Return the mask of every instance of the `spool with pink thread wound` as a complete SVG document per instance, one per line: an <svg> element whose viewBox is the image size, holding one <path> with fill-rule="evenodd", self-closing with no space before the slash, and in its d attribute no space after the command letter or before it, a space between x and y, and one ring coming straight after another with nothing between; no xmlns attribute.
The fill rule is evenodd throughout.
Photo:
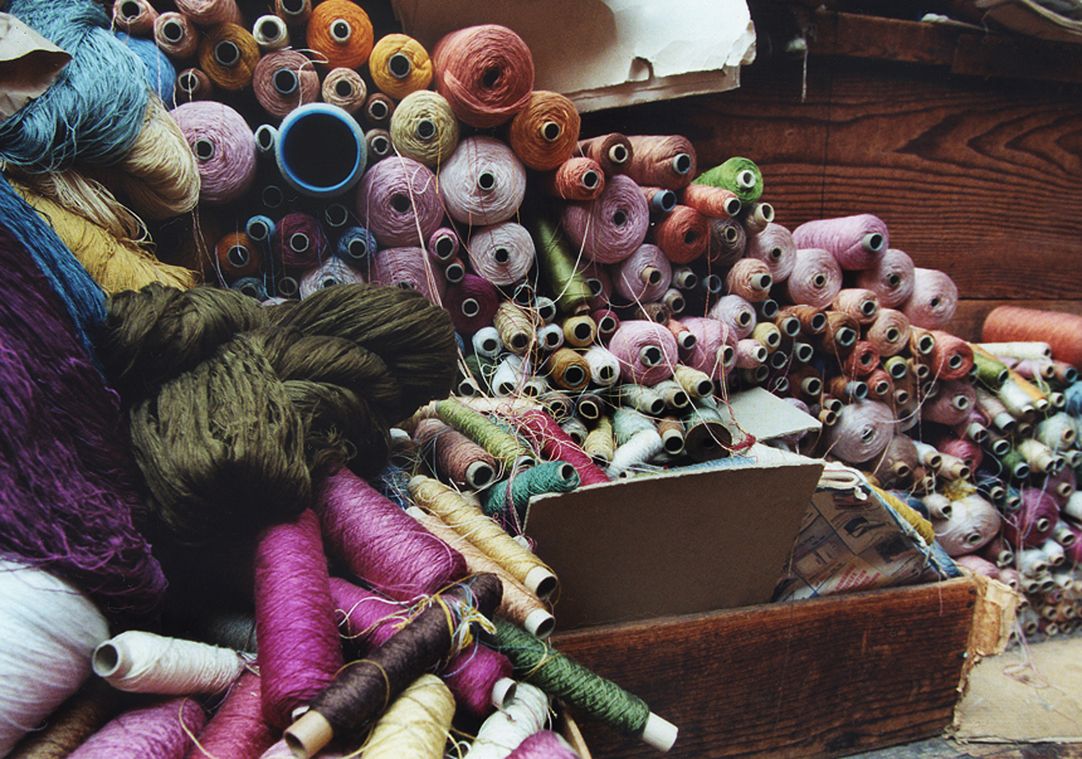
<svg viewBox="0 0 1082 759"><path fill-rule="evenodd" d="M621 376L628 382L652 386L665 379L671 377L679 359L678 348L675 338L665 326L643 320L623 321L609 342L608 348L621 363Z"/></svg>
<svg viewBox="0 0 1082 759"><path fill-rule="evenodd" d="M798 249L794 268L785 286L787 295L793 303L813 306L817 308L827 308L841 289L843 282L841 269L832 255L826 250L819 248Z"/></svg>
<svg viewBox="0 0 1082 759"><path fill-rule="evenodd" d="M672 276L671 264L660 248L651 244L643 244L627 258L614 266L612 273L613 284L617 293L624 302L633 303L648 303L658 301L671 284Z"/></svg>
<svg viewBox="0 0 1082 759"><path fill-rule="evenodd" d="M871 214L859 214L851 216L811 221L801 225L793 231L793 238L799 248L818 248L827 250L834 257L841 268L847 271L862 271L873 267L880 256L889 247L889 237L886 225L882 220Z"/></svg>
<svg viewBox="0 0 1082 759"><path fill-rule="evenodd" d="M562 217L564 229L574 249L582 249L587 257L598 263L618 263L633 254L645 240L649 225L649 208L638 185L626 175L616 175L608 181L605 189L596 200L582 203L570 203L565 206Z"/></svg>
<svg viewBox="0 0 1082 759"><path fill-rule="evenodd" d="M696 338L695 344L684 358L686 364L705 373L712 378L719 380L735 366L737 335L723 322L715 318L690 317L683 319L683 324Z"/></svg>
<svg viewBox="0 0 1082 759"><path fill-rule="evenodd" d="M876 292L883 307L896 308L906 302L912 294L914 283L914 265L912 259L903 251L891 248L886 250L876 261L874 267L858 272L856 278L856 285Z"/></svg>
<svg viewBox="0 0 1082 759"><path fill-rule="evenodd" d="M746 255L760 260L768 265L775 285L783 284L788 280L796 265L797 248L791 232L780 224L769 223L762 232L748 237Z"/></svg>
<svg viewBox="0 0 1082 759"><path fill-rule="evenodd" d="M357 197L356 212L363 226L375 235L380 246L422 246L438 228L443 217L443 210L434 174L423 164L403 156L393 156L378 163L366 171L361 181Z"/></svg>

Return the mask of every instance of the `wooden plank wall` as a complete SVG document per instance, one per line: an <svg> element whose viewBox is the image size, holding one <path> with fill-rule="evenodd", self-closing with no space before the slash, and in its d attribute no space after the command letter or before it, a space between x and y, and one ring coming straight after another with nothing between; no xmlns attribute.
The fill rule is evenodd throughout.
<svg viewBox="0 0 1082 759"><path fill-rule="evenodd" d="M953 69L973 69L972 42L913 22L861 20L849 15L820 12L806 67L806 96L802 103L803 60L780 54L744 70L740 90L587 116L585 134L616 130L638 133L684 133L696 143L701 166L711 166L734 154L757 160L765 176L767 198L776 208L778 221L790 227L812 218L873 211L888 223L892 246L908 251L918 265L946 270L955 280L963 297L955 330L967 338L977 338L984 313L1003 300L1082 312L1082 96L1074 85L1031 79L986 78L952 73ZM984 59L1006 69L1002 54L985 54ZM767 39L760 29L760 49Z"/></svg>

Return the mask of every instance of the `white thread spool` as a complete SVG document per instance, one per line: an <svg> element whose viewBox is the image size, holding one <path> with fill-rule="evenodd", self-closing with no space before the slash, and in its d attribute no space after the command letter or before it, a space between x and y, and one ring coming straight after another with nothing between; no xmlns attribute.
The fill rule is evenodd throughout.
<svg viewBox="0 0 1082 759"><path fill-rule="evenodd" d="M637 432L628 440L616 449L607 471L608 476L612 478L626 476L631 469L648 461L664 451L664 444L661 436L655 428L644 429Z"/></svg>
<svg viewBox="0 0 1082 759"><path fill-rule="evenodd" d="M485 327L475 332L471 340L475 353L481 356L492 359L496 358L499 354L503 347L499 334L495 327Z"/></svg>
<svg viewBox="0 0 1082 759"><path fill-rule="evenodd" d="M552 324L546 324L537 330L537 342L541 349L547 351L554 351L563 346L564 342L564 331L560 325Z"/></svg>
<svg viewBox="0 0 1082 759"><path fill-rule="evenodd" d="M507 706L488 717L482 725L470 749L465 755L465 759L506 759L520 743L543 728L549 718L549 705L548 696L541 690L527 683L519 683L514 697Z"/></svg>
<svg viewBox="0 0 1082 759"><path fill-rule="evenodd" d="M952 501L950 518L946 520L938 520L933 523L937 539L950 556L959 556L975 552L992 540L999 530L1001 523L1000 515L992 505L976 494Z"/></svg>
<svg viewBox="0 0 1082 759"><path fill-rule="evenodd" d="M1050 539L1044 542L1039 548L1046 558L1051 567L1058 567L1063 565L1066 561L1066 553L1063 546Z"/></svg>
<svg viewBox="0 0 1082 759"><path fill-rule="evenodd" d="M1049 565L1047 557L1042 550L1035 548L1022 549L1018 557L1018 568L1023 577L1029 580L1038 580L1039 577L1048 571Z"/></svg>
<svg viewBox="0 0 1082 759"><path fill-rule="evenodd" d="M620 370L619 359L607 349L596 344L587 350L584 357L589 367L592 382L601 387L609 387L615 384L620 378Z"/></svg>
<svg viewBox="0 0 1082 759"><path fill-rule="evenodd" d="M532 374L529 360L513 354L509 354L500 361L490 381L494 394L501 397L505 397L515 394L523 385L528 377Z"/></svg>
<svg viewBox="0 0 1082 759"><path fill-rule="evenodd" d="M978 343L978 347L997 357L1004 358L1011 358L1021 360L1031 360L1052 359L1052 349L1047 343L1033 342L1002 342L1000 343Z"/></svg>
<svg viewBox="0 0 1082 759"><path fill-rule="evenodd" d="M0 698L0 756L5 756L26 732L40 726L43 720L80 688L90 673L90 656L96 645L109 636L108 624L95 605L74 587L44 571L7 560L0 560L0 641L0 680L4 685Z"/></svg>
<svg viewBox="0 0 1082 759"><path fill-rule="evenodd" d="M134 630L125 632L100 644L93 653L92 665L95 673L116 689L130 692L175 695L214 694L222 691L237 679L243 668L243 660L232 650L194 641L162 636L147 632Z"/></svg>
<svg viewBox="0 0 1082 759"><path fill-rule="evenodd" d="M252 34L264 53L280 50L290 45L290 39L288 29L284 20L275 15L265 15L258 18L253 26Z"/></svg>

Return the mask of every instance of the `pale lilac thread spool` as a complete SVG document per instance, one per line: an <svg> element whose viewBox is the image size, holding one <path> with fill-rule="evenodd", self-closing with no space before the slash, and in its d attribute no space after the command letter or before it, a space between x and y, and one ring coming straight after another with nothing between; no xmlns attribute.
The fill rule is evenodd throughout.
<svg viewBox="0 0 1082 759"><path fill-rule="evenodd" d="M644 243L649 225L649 209L640 187L625 175L616 175L609 180L603 192L596 200L585 203L572 203L565 206L562 217L564 228L574 247L582 249L586 256L599 263L617 263L628 257Z"/></svg>
<svg viewBox="0 0 1082 759"><path fill-rule="evenodd" d="M320 95L321 85L314 63L303 54L294 50L281 50L264 55L257 64L253 73L252 89L260 105L268 114L280 118L285 116L299 106L317 101Z"/></svg>
<svg viewBox="0 0 1082 759"><path fill-rule="evenodd" d="M736 335L725 323L717 319L700 317L691 317L683 319L683 324L696 338L695 344L685 357L685 364L704 372L714 379L722 379L727 371L733 368L735 364Z"/></svg>
<svg viewBox="0 0 1082 759"><path fill-rule="evenodd" d="M958 290L952 279L942 271L922 268L915 268L914 273L913 291L911 297L902 305L902 310L914 325L928 329L942 329L949 325L956 312L958 297Z"/></svg>
<svg viewBox="0 0 1082 759"><path fill-rule="evenodd" d="M737 340L748 338L752 333L758 321L754 307L747 301L738 295L726 295L718 300L710 310L708 315L712 318L720 321L726 325Z"/></svg>
<svg viewBox="0 0 1082 759"><path fill-rule="evenodd" d="M431 235L439 228L443 213L435 176L426 166L409 158L394 156L380 162L368 170L362 178L357 198L357 213L363 226L373 233L381 246L393 247L410 246L423 246Z"/></svg>
<svg viewBox="0 0 1082 759"><path fill-rule="evenodd" d="M1037 488L1022 488L1021 493L1022 504L1020 510L1004 521L1003 531L1009 545L1018 553L1022 547L1038 547L1052 534L1059 518L1059 508L1057 502L1049 493Z"/></svg>
<svg viewBox="0 0 1082 759"><path fill-rule="evenodd" d="M331 552L346 564L354 574L376 589L397 600L410 601L424 595L430 595L468 574L464 558L360 478L348 470L343 470L328 478L319 498L319 510L324 537Z"/></svg>
<svg viewBox="0 0 1082 759"><path fill-rule="evenodd" d="M672 278L671 264L660 248L651 244L643 244L625 260L615 265L612 271L612 278L616 292L625 302L638 303L648 303L658 301L670 286Z"/></svg>
<svg viewBox="0 0 1082 759"><path fill-rule="evenodd" d="M382 249L372 257L369 273L369 280L374 283L408 288L416 290L434 303L441 304L443 290L445 286L443 277L433 270L428 258L421 248L409 247L397 247Z"/></svg>
<svg viewBox="0 0 1082 759"><path fill-rule="evenodd" d="M507 145L492 137L476 136L461 141L458 147L444 165L440 173L439 189L449 216L456 221L473 226L486 226L506 221L516 214L525 196L526 186L525 168Z"/></svg>
<svg viewBox="0 0 1082 759"><path fill-rule="evenodd" d="M255 139L252 131L243 117L231 107L215 101L199 101L184 104L170 112L196 157L201 181L200 201L209 205L223 205L239 198L249 190L255 180L257 164Z"/></svg>
<svg viewBox="0 0 1082 759"><path fill-rule="evenodd" d="M960 381L947 381L941 383L937 394L922 405L922 418L948 426L960 424L968 420L970 414L976 403L976 394L971 384Z"/></svg>
<svg viewBox="0 0 1082 759"><path fill-rule="evenodd" d="M448 261L458 255L461 245L460 239L455 229L445 226L437 229L428 237L428 252L441 261Z"/></svg>
<svg viewBox="0 0 1082 759"><path fill-rule="evenodd" d="M298 291L301 299L306 298L322 289L337 285L363 282L364 280L360 273L351 267L344 261L336 257L332 257L327 259L315 269L308 272L300 279Z"/></svg>
<svg viewBox="0 0 1082 759"><path fill-rule="evenodd" d="M763 231L756 235L750 236L747 241L746 255L761 260L769 266L774 285L783 284L790 277L796 264L797 248L790 231L779 224L769 223Z"/></svg>
<svg viewBox="0 0 1082 759"><path fill-rule="evenodd" d="M894 434L895 420L890 408L879 402L865 400L849 404L843 407L834 425L828 428L827 435L829 454L847 463L858 464L865 462L881 454L890 442Z"/></svg>
<svg viewBox="0 0 1082 759"><path fill-rule="evenodd" d="M820 248L829 251L843 270L858 271L871 268L890 244L886 223L872 214L860 214L852 216L812 221L802 224L793 231L793 238L799 248Z"/></svg>
<svg viewBox="0 0 1082 759"><path fill-rule="evenodd" d="M645 320L623 321L610 341L608 348L619 360L624 381L651 386L672 376L673 371L679 360L677 343L671 332L664 326Z"/></svg>
<svg viewBox="0 0 1082 759"><path fill-rule="evenodd" d="M912 259L903 251L896 249L889 249L877 259L874 266L857 274L856 286L872 290L878 295L882 307L895 308L906 302L912 295L914 283L914 265Z"/></svg>
<svg viewBox="0 0 1082 759"><path fill-rule="evenodd" d="M842 272L837 262L829 252L820 248L804 248L797 251L795 266L785 286L789 298L793 303L811 305L817 308L827 308L840 291L843 283Z"/></svg>
<svg viewBox="0 0 1082 759"><path fill-rule="evenodd" d="M522 226L514 222L504 222L473 231L467 247L467 256L472 267L477 274L497 286L508 286L520 281L526 277L534 263L536 256L533 240L529 232Z"/></svg>
<svg viewBox="0 0 1082 759"><path fill-rule="evenodd" d="M975 553L992 540L999 531L1001 524L1000 515L990 503L976 494L973 494L951 502L951 511L948 519L933 521L937 540L951 557Z"/></svg>

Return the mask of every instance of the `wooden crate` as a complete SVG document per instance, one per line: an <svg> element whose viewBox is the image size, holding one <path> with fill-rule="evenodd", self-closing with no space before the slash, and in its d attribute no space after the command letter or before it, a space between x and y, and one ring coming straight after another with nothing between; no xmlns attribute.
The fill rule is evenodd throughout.
<svg viewBox="0 0 1082 759"><path fill-rule="evenodd" d="M869 592L805 601L591 628L557 635L555 646L646 699L654 711L680 726L680 736L669 757L792 756L840 755L937 735L950 723L959 694L978 594L976 582L962 579L929 585ZM638 741L622 737L602 724L579 722L594 757L656 757L661 755Z"/></svg>

